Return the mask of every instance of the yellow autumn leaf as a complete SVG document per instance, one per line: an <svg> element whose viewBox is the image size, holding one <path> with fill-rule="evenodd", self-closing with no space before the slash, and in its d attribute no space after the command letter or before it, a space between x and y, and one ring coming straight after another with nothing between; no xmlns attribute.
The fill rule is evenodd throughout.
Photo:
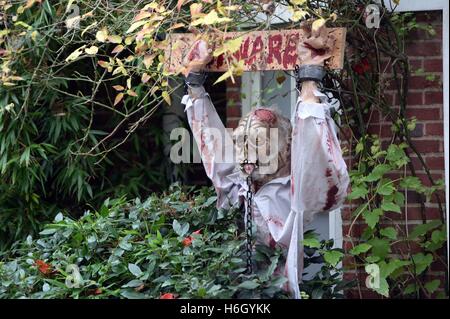
<svg viewBox="0 0 450 319"><path fill-rule="evenodd" d="M137 93L130 89L128 91L127 89L127 93L129 96L136 97L139 95Z"/></svg>
<svg viewBox="0 0 450 319"><path fill-rule="evenodd" d="M290 2L293 4L297 5L301 5L305 4L307 0L291 0Z"/></svg>
<svg viewBox="0 0 450 319"><path fill-rule="evenodd" d="M115 90L120 92L121 91L125 90L126 89L122 86L120 85L116 85L112 87L115 89Z"/></svg>
<svg viewBox="0 0 450 319"><path fill-rule="evenodd" d="M137 14L133 20L133 22L136 22L142 20L151 16L152 14L151 12L147 11L141 11L138 15Z"/></svg>
<svg viewBox="0 0 450 319"><path fill-rule="evenodd" d="M304 18L307 14L307 12L302 10L297 10L292 14L291 19L292 21L296 22Z"/></svg>
<svg viewBox="0 0 450 319"><path fill-rule="evenodd" d="M312 31L315 32L316 32L325 24L326 20L322 18L315 20L312 24Z"/></svg>
<svg viewBox="0 0 450 319"><path fill-rule="evenodd" d="M154 55L145 55L144 58L143 62L146 68L148 69L152 64L154 59Z"/></svg>
<svg viewBox="0 0 450 319"><path fill-rule="evenodd" d="M142 83L147 83L150 79L151 78L149 74L145 73L144 73L141 78Z"/></svg>
<svg viewBox="0 0 450 319"><path fill-rule="evenodd" d="M119 44L119 45L116 46L112 51L113 54L122 52L124 50L124 46Z"/></svg>
<svg viewBox="0 0 450 319"><path fill-rule="evenodd" d="M97 25L98 23L96 20L95 22L89 25L82 31L81 36L83 37L86 32Z"/></svg>
<svg viewBox="0 0 450 319"><path fill-rule="evenodd" d="M123 93L119 93L116 97L114 102L114 106L115 106L123 99L124 95Z"/></svg>
<svg viewBox="0 0 450 319"><path fill-rule="evenodd" d="M82 50L87 46L85 45L83 45L83 46L77 49L70 54L65 60L67 62L73 61L77 59L83 52Z"/></svg>
<svg viewBox="0 0 450 319"><path fill-rule="evenodd" d="M107 38L109 42L119 44L122 42L122 37L118 35L109 35L111 36L107 36L109 37Z"/></svg>
<svg viewBox="0 0 450 319"><path fill-rule="evenodd" d="M141 21L136 22L132 24L126 32L126 33L130 33L134 31L145 24L149 22L145 20L141 20Z"/></svg>
<svg viewBox="0 0 450 319"><path fill-rule="evenodd" d="M213 8L206 16L199 18L191 23L192 26L203 25L212 25L221 23L225 22L229 22L233 20L232 19L225 17L219 17L217 11Z"/></svg>
<svg viewBox="0 0 450 319"><path fill-rule="evenodd" d="M131 45L133 43L134 39L134 37L132 36L128 36L130 37L126 37L125 40L125 44L127 45Z"/></svg>
<svg viewBox="0 0 450 319"><path fill-rule="evenodd" d="M106 42L106 41L108 37L108 32L106 28L104 28L100 30L96 33L96 39L100 42Z"/></svg>
<svg viewBox="0 0 450 319"><path fill-rule="evenodd" d="M167 91L163 91L162 94L162 96L165 101L168 105L171 105L171 99L169 93Z"/></svg>
<svg viewBox="0 0 450 319"><path fill-rule="evenodd" d="M90 55L94 55L98 53L98 47L96 46L91 46L90 48L86 48L85 51L86 53Z"/></svg>
<svg viewBox="0 0 450 319"><path fill-rule="evenodd" d="M99 65L104 68L108 68L110 65L108 62L100 60L99 62L98 60L98 65Z"/></svg>
<svg viewBox="0 0 450 319"><path fill-rule="evenodd" d="M185 1L186 0L178 0L177 5L177 10L180 11L182 6Z"/></svg>
<svg viewBox="0 0 450 319"><path fill-rule="evenodd" d="M232 76L232 69L230 69L227 71L214 82L214 84L216 84L223 81Z"/></svg>
<svg viewBox="0 0 450 319"><path fill-rule="evenodd" d="M192 3L190 7L190 11L191 17L195 18L197 16L202 12L202 7L203 7L201 3Z"/></svg>
<svg viewBox="0 0 450 319"><path fill-rule="evenodd" d="M153 87L152 87L151 91L150 89L150 94L153 95L160 89L159 86L155 86Z"/></svg>
<svg viewBox="0 0 450 319"><path fill-rule="evenodd" d="M128 78L127 81L127 88L130 89L131 89L131 78Z"/></svg>

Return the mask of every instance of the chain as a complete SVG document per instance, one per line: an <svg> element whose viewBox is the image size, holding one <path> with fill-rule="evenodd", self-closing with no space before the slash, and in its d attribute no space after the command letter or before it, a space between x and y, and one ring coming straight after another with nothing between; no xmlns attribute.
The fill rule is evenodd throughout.
<svg viewBox="0 0 450 319"><path fill-rule="evenodd" d="M247 274L251 274L253 269L252 264L252 236L253 238L252 229L253 208L252 206L253 196L252 187L253 181L250 174L246 179L247 184L248 188L247 193L247 204L246 227L246 246L247 268Z"/></svg>

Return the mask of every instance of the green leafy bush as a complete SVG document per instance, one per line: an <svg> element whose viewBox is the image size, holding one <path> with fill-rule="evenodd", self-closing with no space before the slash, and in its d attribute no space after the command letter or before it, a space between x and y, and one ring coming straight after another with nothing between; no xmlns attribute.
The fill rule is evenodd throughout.
<svg viewBox="0 0 450 319"><path fill-rule="evenodd" d="M194 192L190 190L186 192L174 185L166 196L152 196L143 202L137 199L129 203L124 199L107 200L97 212L87 212L78 221L58 213L53 223L46 225L38 238L15 243L11 251L3 255L0 264L0 298L154 298L166 297L189 298L288 298L281 288L286 278L278 274L277 267L282 266L283 257L280 249L273 250L263 247L257 247L255 258L258 270L252 275L245 275L245 264L242 258L245 246L244 235L238 225L242 217L238 211L218 211L215 207L215 198L212 189L206 188ZM325 263L321 273L311 281L304 283L305 297L337 297L336 285L341 282L338 275L330 276L331 272L338 273L335 266L339 258L332 264ZM313 263L323 263L323 259L314 247L307 251L306 267ZM329 286L324 285L326 291L319 293L317 283L326 279ZM318 245L326 251L326 247Z"/></svg>

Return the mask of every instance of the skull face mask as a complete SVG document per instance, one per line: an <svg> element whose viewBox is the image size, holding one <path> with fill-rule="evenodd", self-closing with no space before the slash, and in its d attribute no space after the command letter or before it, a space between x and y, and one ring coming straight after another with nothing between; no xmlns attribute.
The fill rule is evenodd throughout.
<svg viewBox="0 0 450 319"><path fill-rule="evenodd" d="M257 108L241 119L238 126L233 133L233 138L235 147L237 163L241 172L244 177L251 176L256 183L263 184L275 178L286 176L290 174L290 155L291 133L291 125L289 120L274 110L267 108Z"/></svg>

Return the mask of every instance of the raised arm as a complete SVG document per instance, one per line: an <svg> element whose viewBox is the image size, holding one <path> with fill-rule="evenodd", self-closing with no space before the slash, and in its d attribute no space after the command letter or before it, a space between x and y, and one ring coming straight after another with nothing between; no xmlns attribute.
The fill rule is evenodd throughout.
<svg viewBox="0 0 450 319"><path fill-rule="evenodd" d="M186 105L186 109L187 118L199 151L207 175L211 180L215 188L218 197L217 202L217 206L226 208L236 203L238 199L237 188L229 177L233 172L234 168L233 155L233 144L230 133L226 130L208 94L205 90L202 84L202 69L208 63L210 59L208 47L205 41L197 41L194 45L187 57L189 71L186 80L188 87L188 94L182 99Z"/></svg>
<svg viewBox="0 0 450 319"><path fill-rule="evenodd" d="M292 211L303 212L304 222L310 222L315 213L330 211L339 207L345 199L349 182L349 177L336 132L334 122L330 115L329 104L325 95L319 92L316 82L312 81L303 81L301 90L293 120L292 151L291 171ZM300 54L304 58L303 65L323 65L324 61L329 58L328 52L333 43L324 27L317 31L312 33L311 37L301 46Z"/></svg>

